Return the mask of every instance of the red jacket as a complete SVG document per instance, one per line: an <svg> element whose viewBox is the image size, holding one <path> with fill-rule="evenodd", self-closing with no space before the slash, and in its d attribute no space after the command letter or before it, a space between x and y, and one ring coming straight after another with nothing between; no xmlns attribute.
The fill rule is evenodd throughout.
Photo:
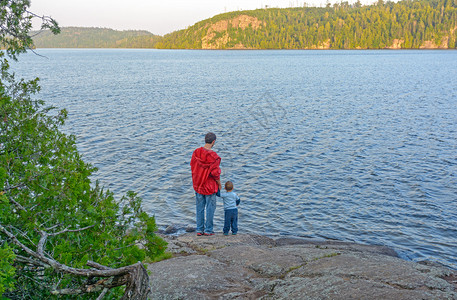
<svg viewBox="0 0 457 300"><path fill-rule="evenodd" d="M195 191L200 194L207 195L215 194L218 190L218 184L215 180L220 180L221 171L219 166L221 159L214 151L205 149L204 147L200 147L193 152L190 164L191 166L193 185Z"/></svg>

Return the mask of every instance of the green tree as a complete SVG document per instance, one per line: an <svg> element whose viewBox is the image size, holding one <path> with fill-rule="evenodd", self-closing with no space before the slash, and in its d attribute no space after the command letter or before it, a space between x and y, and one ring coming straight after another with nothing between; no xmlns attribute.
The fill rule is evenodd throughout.
<svg viewBox="0 0 457 300"><path fill-rule="evenodd" d="M147 273L141 262L147 258L155 259L163 255L167 243L154 234L156 227L154 217L148 216L141 208L142 199L132 192L128 193L117 202L112 193L103 189L98 183L92 184L89 178L97 169L83 161L76 148L75 137L61 132L60 127L64 124L67 114L65 110L59 111L34 98L39 91L38 79L28 81L17 79L9 70L8 59L17 60L18 56L34 46L29 34L32 18L38 17L27 10L30 4L28 0L0 1L0 44L4 50L0 51L1 74L0 79L0 295L16 299L43 299L63 295L81 298L88 293L111 294L111 298L137 299L146 299L149 290ZM42 21L42 29L50 29L55 33L59 33L56 21L46 17L39 17Z"/></svg>
<svg viewBox="0 0 457 300"><path fill-rule="evenodd" d="M457 18L457 1L443 0L432 1L422 0L404 0L396 2L381 0L371 5L361 5L359 1L352 5L345 1L337 2L332 6L329 1L326 8L315 7L276 9L277 8L227 13L199 22L185 30L171 33L165 36L161 43L156 44L158 48L185 48L189 45L201 47L199 43L211 25L220 20L230 20L242 14L257 18L261 24L258 28L240 29L227 32L230 42L223 46L229 48L239 42L250 48L268 48L272 49L287 48L313 48L330 40L332 48L342 48L346 49L359 48L383 48L391 45L394 39L409 41L402 46L416 48L422 45L424 41L433 41L438 44L448 38L450 48L455 48L455 26ZM244 30L246 34L240 34Z"/></svg>

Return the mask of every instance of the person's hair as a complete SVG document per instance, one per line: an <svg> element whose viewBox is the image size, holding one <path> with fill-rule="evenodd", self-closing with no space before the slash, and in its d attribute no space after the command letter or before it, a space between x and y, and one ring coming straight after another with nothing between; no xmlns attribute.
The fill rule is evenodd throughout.
<svg viewBox="0 0 457 300"><path fill-rule="evenodd" d="M227 181L225 184L225 188L228 192L228 190L233 190L233 183L231 181Z"/></svg>
<svg viewBox="0 0 457 300"><path fill-rule="evenodd" d="M210 144L214 141L216 140L216 135L214 133L210 132L206 134L205 137L205 143Z"/></svg>

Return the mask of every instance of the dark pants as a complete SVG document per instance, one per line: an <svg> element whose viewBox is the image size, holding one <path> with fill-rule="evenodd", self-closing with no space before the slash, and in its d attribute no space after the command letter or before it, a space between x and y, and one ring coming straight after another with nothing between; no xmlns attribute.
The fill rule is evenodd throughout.
<svg viewBox="0 0 457 300"><path fill-rule="evenodd" d="M231 209L225 210L225 216L223 232L224 234L228 234L228 233L231 227L231 229L233 234L236 234L238 230L238 210L236 207L235 209Z"/></svg>

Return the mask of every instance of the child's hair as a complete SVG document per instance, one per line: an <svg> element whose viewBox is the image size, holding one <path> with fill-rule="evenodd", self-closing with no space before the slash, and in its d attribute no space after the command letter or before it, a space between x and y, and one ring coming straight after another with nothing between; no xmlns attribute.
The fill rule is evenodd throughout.
<svg viewBox="0 0 457 300"><path fill-rule="evenodd" d="M233 190L233 183L231 181L227 181L225 184L225 189L228 190Z"/></svg>

